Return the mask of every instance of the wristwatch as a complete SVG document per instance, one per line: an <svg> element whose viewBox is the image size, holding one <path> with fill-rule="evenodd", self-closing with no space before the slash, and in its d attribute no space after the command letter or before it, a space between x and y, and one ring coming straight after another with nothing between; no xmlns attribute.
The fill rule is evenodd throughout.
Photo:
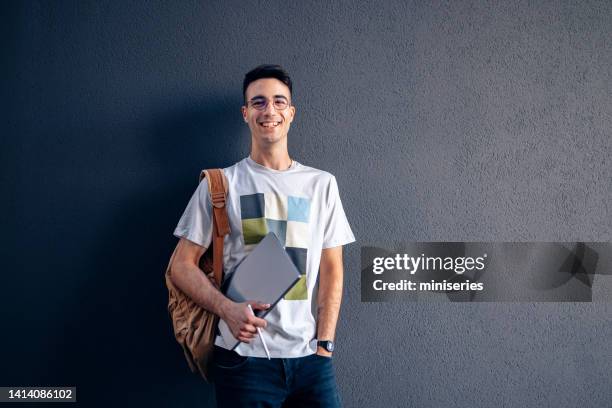
<svg viewBox="0 0 612 408"><path fill-rule="evenodd" d="M334 350L334 342L330 340L321 340L317 341L317 346L321 346L322 347L329 352L333 352Z"/></svg>

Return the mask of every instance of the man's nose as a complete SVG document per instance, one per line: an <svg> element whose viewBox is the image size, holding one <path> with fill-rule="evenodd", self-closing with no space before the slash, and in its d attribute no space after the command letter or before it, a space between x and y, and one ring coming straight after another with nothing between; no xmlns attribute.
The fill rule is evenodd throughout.
<svg viewBox="0 0 612 408"><path fill-rule="evenodd" d="M274 106L274 101L272 100L268 100L265 107L264 112L264 113L269 114L275 114L276 112L276 110Z"/></svg>

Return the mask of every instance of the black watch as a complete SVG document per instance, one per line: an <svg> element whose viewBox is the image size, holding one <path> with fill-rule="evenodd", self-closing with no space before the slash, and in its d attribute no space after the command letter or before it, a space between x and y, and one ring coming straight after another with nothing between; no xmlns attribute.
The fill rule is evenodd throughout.
<svg viewBox="0 0 612 408"><path fill-rule="evenodd" d="M334 350L334 342L330 340L321 340L317 341L317 346L321 346L322 347L329 352L333 352Z"/></svg>

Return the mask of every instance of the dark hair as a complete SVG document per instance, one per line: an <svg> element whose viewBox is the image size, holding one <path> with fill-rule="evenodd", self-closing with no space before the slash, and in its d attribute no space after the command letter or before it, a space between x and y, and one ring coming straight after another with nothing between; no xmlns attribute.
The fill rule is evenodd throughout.
<svg viewBox="0 0 612 408"><path fill-rule="evenodd" d="M244 78L243 85L243 99L246 104L246 91L249 84L259 79L266 78L274 78L279 80L285 84L289 88L290 96L292 93L292 82L290 77L288 73L279 65L264 64L258 66L247 73Z"/></svg>

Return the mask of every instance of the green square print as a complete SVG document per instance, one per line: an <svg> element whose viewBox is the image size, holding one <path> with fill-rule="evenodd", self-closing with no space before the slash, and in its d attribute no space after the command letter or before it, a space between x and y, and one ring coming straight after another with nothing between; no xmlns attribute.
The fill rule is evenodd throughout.
<svg viewBox="0 0 612 408"><path fill-rule="evenodd" d="M268 234L268 230L265 218L255 218L251 219L243 219L242 222L243 235L245 243L244 245L257 244Z"/></svg>
<svg viewBox="0 0 612 408"><path fill-rule="evenodd" d="M301 275L300 278L294 285L287 293L284 297L285 300L307 300L306 275Z"/></svg>

